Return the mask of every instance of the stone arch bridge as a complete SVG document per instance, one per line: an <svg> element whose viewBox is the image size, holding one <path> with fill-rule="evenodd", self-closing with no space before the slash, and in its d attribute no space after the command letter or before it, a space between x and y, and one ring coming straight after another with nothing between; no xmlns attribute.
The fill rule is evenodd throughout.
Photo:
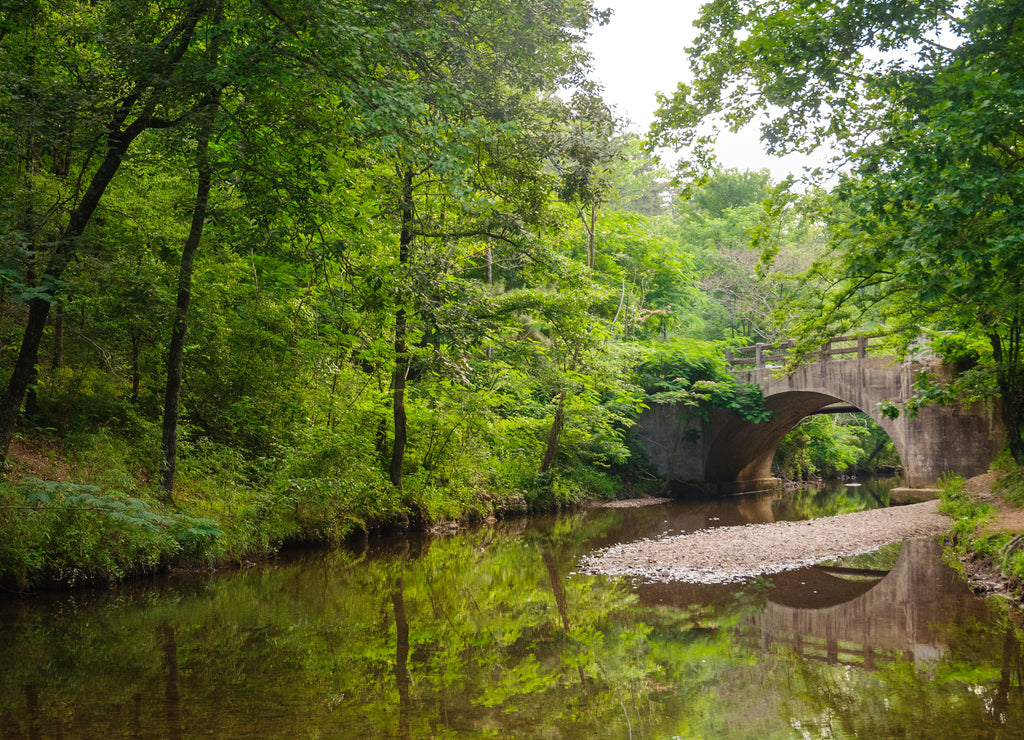
<svg viewBox="0 0 1024 740"><path fill-rule="evenodd" d="M991 402L941 407L929 405L912 418L903 413L895 421L881 415L880 406L884 401L903 402L911 396L915 376L922 370L930 370L941 378L951 377L951 370L936 359L926 357L899 362L890 356L876 356L878 347L874 337L844 337L833 340L824 346L816 359L786 376L781 369L788 343L770 351L764 344L744 349L729 357L737 381L759 385L773 420L762 424L751 423L730 410L710 409L706 415L675 405L655 405L642 413L634 431L654 471L677 491L696 491L714 494L740 493L769 489L780 484L771 474L772 457L785 435L808 415L860 410L879 423L890 437L900 457L907 487L929 487L944 473L950 472L969 477L986 471L1004 445L1004 432L997 405Z"/></svg>

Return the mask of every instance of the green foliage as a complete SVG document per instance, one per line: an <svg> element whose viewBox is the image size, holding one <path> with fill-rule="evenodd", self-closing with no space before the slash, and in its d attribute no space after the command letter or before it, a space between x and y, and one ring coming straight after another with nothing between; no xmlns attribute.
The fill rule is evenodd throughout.
<svg viewBox="0 0 1024 740"><path fill-rule="evenodd" d="M888 107L873 94L875 85L898 84L904 72L923 67L951 51L933 40L947 30L945 23L957 24L951 12L955 4L944 0L901 6L864 0L826 8L813 0L791 0L767 5L756 0L730 0L705 3L697 20L698 36L688 50L693 81L679 84L676 91L660 98L662 106L652 130L651 145L684 148L689 155L680 162L684 172L704 173L714 164L713 145L720 129L737 131L753 121L759 125L763 146L772 154L809 150L826 140L839 145L840 150L855 151L862 145L861 133L882 131Z"/></svg>
<svg viewBox="0 0 1024 740"><path fill-rule="evenodd" d="M918 414L921 408L928 405L946 406L961 402L967 406L999 395L997 371L992 360L991 346L978 337L962 332L933 332L928 335L929 349L942 359L945 366L952 374L947 373L941 378L931 369L926 367L915 373L911 397L901 405L888 401L880 409L884 416L894 419L901 413L906 413L912 418Z"/></svg>
<svg viewBox="0 0 1024 740"><path fill-rule="evenodd" d="M844 473L857 471L870 453L867 444L872 435L869 427L860 419L844 422L829 416L818 416L805 419L786 435L776 451L773 468L786 478L794 480L806 480L818 477L832 477Z"/></svg>
<svg viewBox="0 0 1024 740"><path fill-rule="evenodd" d="M702 297L695 307L696 319L688 329L692 335L714 340L739 341L742 336L766 343L788 338L785 334L788 316L777 313L787 311L798 285L791 277L806 268L821 249L821 230L819 225L782 186L774 188L766 173L719 170L708 176L699 186L693 186L671 216L660 219L660 233L678 243L692 257L694 269L701 283Z"/></svg>
<svg viewBox="0 0 1024 740"><path fill-rule="evenodd" d="M586 0L515 4L493 0L397 6L387 2L188 3L163 11L123 1L47 0L2 21L0 57L0 364L11 379L7 421L18 423L18 376L31 388L22 429L31 440L47 434L61 463L53 477L97 487L62 515L125 531L125 542L155 538L148 556L113 550L80 578L113 579L172 564L239 561L273 552L289 542L338 542L358 531L574 506L588 498L618 496L634 458L628 430L649 399L633 374L649 347L700 329L700 279L716 269L712 250L732 250L758 218L762 174L727 173L702 196L700 220L729 219L730 243L711 246L714 224L689 240L680 214L670 215L665 174L634 135L622 134L587 78L587 29L609 17ZM737 387L711 359L721 348L691 346L701 359L666 361L658 393L696 408L705 402L764 418L755 389ZM165 474L160 426L178 288L190 281L173 512L150 487ZM66 579L64 560L51 559L15 570L21 583ZM210 133L207 213L194 215L197 187L207 169L195 155ZM203 236L190 271L181 271L183 246L203 214ZM14 530L44 527L30 517L6 522ZM27 460L13 459L13 469L47 478ZM555 93L565 88L578 93L569 104Z"/></svg>
<svg viewBox="0 0 1024 740"><path fill-rule="evenodd" d="M958 557L987 560L997 567L1006 578L1019 582L1024 578L1024 538L1019 531L996 527L997 507L966 491L965 482L958 477L947 477L941 481L943 489L940 511L954 518L954 522L950 530L951 550ZM1024 471L1007 454L996 464L997 476L992 491L1012 508L1019 508L1024 500Z"/></svg>
<svg viewBox="0 0 1024 740"><path fill-rule="evenodd" d="M940 481L942 488L940 511L952 517L954 521L949 533L951 554L963 559L980 559L990 562L1007 578L1019 583L1024 577L1024 539L1019 532L996 529L993 524L997 511L992 504L980 501L977 496L969 494L965 489L965 482L959 477L948 477ZM1024 500L1021 469L1014 461L1006 459L1000 463L1000 476L995 486L996 492L1012 506L1018 506Z"/></svg>
<svg viewBox="0 0 1024 740"><path fill-rule="evenodd" d="M648 402L680 404L692 409L694 413L706 414L709 408L725 408L734 410L748 420L757 423L768 421L771 413L765 409L760 389L755 385L740 385L727 370L723 344L695 341L680 341L669 345L656 347L638 369L639 381L648 394Z"/></svg>
<svg viewBox="0 0 1024 740"><path fill-rule="evenodd" d="M690 201L696 210L711 219L721 219L731 210L761 203L768 195L770 188L770 174L766 169L757 172L732 170L717 171L698 189L693 192Z"/></svg>
<svg viewBox="0 0 1024 740"><path fill-rule="evenodd" d="M839 567L881 571L890 571L895 567L903 547L904 542L894 542L885 545L871 552L852 556L848 556L825 562L826 564Z"/></svg>
<svg viewBox="0 0 1024 740"><path fill-rule="evenodd" d="M528 482L524 499L532 512L544 512L570 510L590 501L597 500L614 500L622 496L622 481L606 472L588 465L578 462L538 474Z"/></svg>

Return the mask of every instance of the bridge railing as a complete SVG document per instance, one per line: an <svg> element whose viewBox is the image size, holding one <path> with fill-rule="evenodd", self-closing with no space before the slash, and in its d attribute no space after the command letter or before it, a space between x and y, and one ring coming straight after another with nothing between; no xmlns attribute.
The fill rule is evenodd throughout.
<svg viewBox="0 0 1024 740"><path fill-rule="evenodd" d="M735 368L747 368L780 367L785 365L789 353L795 342L788 340L774 344L761 343L726 352L728 363ZM877 349L882 346L882 335L862 335L837 337L823 344L821 349L810 355L811 361L826 361L868 357L873 349Z"/></svg>

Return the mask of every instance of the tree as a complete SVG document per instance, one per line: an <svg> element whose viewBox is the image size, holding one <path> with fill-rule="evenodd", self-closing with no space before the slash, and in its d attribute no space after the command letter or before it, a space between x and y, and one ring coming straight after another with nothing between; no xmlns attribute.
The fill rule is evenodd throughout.
<svg viewBox="0 0 1024 740"><path fill-rule="evenodd" d="M178 279L176 304L168 353L161 445L163 453L163 468L162 485L169 499L173 492L177 458L177 443L181 388L184 363L184 352L188 321L195 256L201 242L208 212L213 173L210 146L215 128L222 91L217 85L211 85L197 115L198 120L195 147L195 162L197 182L189 232L183 246ZM207 52L208 73L211 77L218 63L220 28L224 18L224 0L211 0L211 38Z"/></svg>
<svg viewBox="0 0 1024 740"><path fill-rule="evenodd" d="M372 71L376 85L364 92L369 99L387 93L387 107L355 123L362 139L381 149L382 173L387 172L390 214L398 246L390 269L392 294L386 298L394 311L390 393L393 431L389 468L392 485L401 488L408 433L406 390L413 363L410 341L430 331L438 310L431 294L464 259L455 245L476 249L486 239L496 240L522 252L529 251L532 238L526 227L543 223L549 184L543 168L550 143L544 131L560 108L549 98L560 84L580 83L586 57L581 45L588 26L603 17L584 0L566 0L556 3L528 2L511 9L504 2L427 4L406 7L396 18L403 40L394 44L395 27L387 27L388 53ZM391 18L392 5L381 8Z"/></svg>
<svg viewBox="0 0 1024 740"><path fill-rule="evenodd" d="M566 202L573 205L585 230L587 265L591 270L596 267L596 241L598 212L609 198L612 188L610 167L622 156L621 142L614 139L614 121L606 104L593 93L578 92L573 96L570 127L564 142L565 150L556 160L560 178L559 196Z"/></svg>
<svg viewBox="0 0 1024 740"><path fill-rule="evenodd" d="M689 156L680 162L684 174L702 174L713 168L713 144L722 126L734 131L757 122L765 150L773 154L812 150L829 143L837 150L836 162L842 162L857 151L863 142L883 128L891 101L884 96L887 88L905 75L945 60L956 51L941 44L944 38L963 29L963 19L953 16L958 6L950 0L928 0L912 3L893 3L888 0L850 0L822 3L815 0L784 0L775 4L752 0L714 0L705 4L695 25L701 30L688 52L694 81L680 84L672 95L658 98L662 104L651 132L651 145L685 149Z"/></svg>
<svg viewBox="0 0 1024 740"><path fill-rule="evenodd" d="M689 335L707 338L772 342L780 338L781 328L774 312L792 299L794 282L788 276L807 267L820 250L820 227L790 203L775 204L772 200L773 187L767 171L715 170L702 183L687 188L670 213L658 219L658 230L674 243L676 251L690 256L701 283L701 300L695 302L696 317L689 328ZM764 251L775 255L770 263L761 258Z"/></svg>
<svg viewBox="0 0 1024 740"><path fill-rule="evenodd" d="M831 137L852 164L837 187L829 214L832 250L810 275L817 289L802 327L811 345L825 334L867 322L883 325L908 347L926 328L972 332L986 337L991 349L989 367L998 388L1013 459L1024 464L1024 367L1021 363L1024 315L1019 292L1024 276L1024 189L1024 131L1016 114L1024 103L1024 28L1019 7L986 0L965 6L941 1L900 5L862 0L827 8L801 1L760 7L752 3L713 3L703 12L697 84L682 88L664 111L661 133L680 142L701 142L677 127L720 109L733 121L742 123L773 104L761 131L770 149L805 148ZM751 82L757 95L734 94L734 85Z"/></svg>

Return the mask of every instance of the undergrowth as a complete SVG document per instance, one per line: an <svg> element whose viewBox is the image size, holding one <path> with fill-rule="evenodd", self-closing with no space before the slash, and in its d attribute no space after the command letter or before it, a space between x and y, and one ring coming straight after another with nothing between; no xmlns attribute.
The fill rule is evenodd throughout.
<svg viewBox="0 0 1024 740"><path fill-rule="evenodd" d="M613 499L622 491L619 479L589 466L572 464L535 477L521 475L500 486L486 475L488 459L463 457L461 466L410 471L401 492L395 489L368 452L339 437L288 447L272 458L258 458L201 437L183 434L177 484L172 502L154 482L159 479L158 430L134 424L130 439L98 426L67 435L61 441L31 429L20 438L46 472L39 476L16 461L0 484L0 588L27 590L49 585L73 586L115 582L173 568L209 568L272 556L287 544L335 544L356 533L410 527L428 527L437 522L572 508L591 498ZM46 480L47 473L63 480Z"/></svg>
<svg viewBox="0 0 1024 740"><path fill-rule="evenodd" d="M991 528L997 511L994 506L967 492L965 480L958 476L948 476L939 480L942 489L939 510L953 519L947 542L950 553L958 559L979 559L991 562L1010 583L1024 583L1024 532ZM997 465L998 475L992 490L995 494L1014 506L1021 506L1024 501L1024 470L1004 459Z"/></svg>

